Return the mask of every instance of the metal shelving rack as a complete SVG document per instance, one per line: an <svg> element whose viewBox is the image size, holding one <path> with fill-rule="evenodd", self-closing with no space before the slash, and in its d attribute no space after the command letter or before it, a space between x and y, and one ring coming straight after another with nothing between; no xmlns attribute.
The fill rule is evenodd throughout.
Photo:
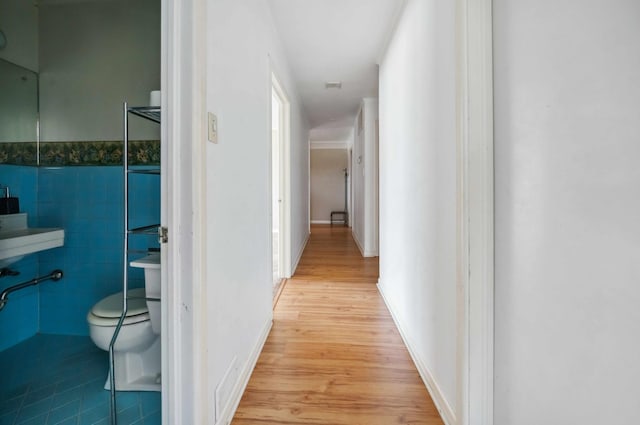
<svg viewBox="0 0 640 425"><path fill-rule="evenodd" d="M124 214L123 232L124 236L123 247L123 307L122 312L109 345L110 404L111 424L117 425L115 370L114 347L120 331L128 311L128 299L127 294L129 282L128 271L128 255L133 252L129 247L129 237L134 234L159 235L162 240L162 231L159 223L141 227L129 228L129 175L134 174L153 174L160 175L160 168L154 169L131 169L129 162L129 134L128 123L130 114L155 122L160 124L161 108L152 106L138 107L131 107L124 101L123 108L123 150Z"/></svg>

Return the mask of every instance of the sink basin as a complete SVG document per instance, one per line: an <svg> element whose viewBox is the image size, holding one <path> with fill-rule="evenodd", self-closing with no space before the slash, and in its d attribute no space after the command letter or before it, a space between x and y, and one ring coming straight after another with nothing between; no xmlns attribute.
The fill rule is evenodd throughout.
<svg viewBox="0 0 640 425"><path fill-rule="evenodd" d="M21 213L0 216L0 268L5 267L19 260L26 255L53 248L63 246L64 242L64 230L59 228L27 228L27 213Z"/></svg>

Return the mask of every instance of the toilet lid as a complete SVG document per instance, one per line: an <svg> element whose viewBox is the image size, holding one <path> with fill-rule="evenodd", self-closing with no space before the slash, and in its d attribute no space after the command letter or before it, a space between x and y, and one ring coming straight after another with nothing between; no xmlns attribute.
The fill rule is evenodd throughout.
<svg viewBox="0 0 640 425"><path fill-rule="evenodd" d="M91 313L95 316L103 318L114 319L120 318L122 314L122 300L123 292L118 292L103 299L92 307ZM138 289L133 289L128 291L128 299L127 318L143 314L148 313L148 309L145 298L145 291L142 287Z"/></svg>

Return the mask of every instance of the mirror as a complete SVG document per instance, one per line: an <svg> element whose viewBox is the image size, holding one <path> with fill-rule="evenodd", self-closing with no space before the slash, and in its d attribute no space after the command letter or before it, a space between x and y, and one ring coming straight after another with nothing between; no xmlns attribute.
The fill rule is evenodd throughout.
<svg viewBox="0 0 640 425"><path fill-rule="evenodd" d="M38 74L30 70L14 64L0 58L0 143L7 144L0 147L0 163L15 163L16 161L31 165L36 165L37 161L38 126ZM14 146L18 143L26 143L30 145ZM20 159L11 156L19 155Z"/></svg>

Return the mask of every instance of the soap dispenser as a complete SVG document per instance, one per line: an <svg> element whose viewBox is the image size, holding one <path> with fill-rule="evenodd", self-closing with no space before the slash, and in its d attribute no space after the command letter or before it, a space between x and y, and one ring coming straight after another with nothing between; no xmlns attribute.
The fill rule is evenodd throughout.
<svg viewBox="0 0 640 425"><path fill-rule="evenodd" d="M0 200L0 215L12 214L19 213L19 201L17 197L12 197L10 194L10 190L8 186L4 186L4 196Z"/></svg>

